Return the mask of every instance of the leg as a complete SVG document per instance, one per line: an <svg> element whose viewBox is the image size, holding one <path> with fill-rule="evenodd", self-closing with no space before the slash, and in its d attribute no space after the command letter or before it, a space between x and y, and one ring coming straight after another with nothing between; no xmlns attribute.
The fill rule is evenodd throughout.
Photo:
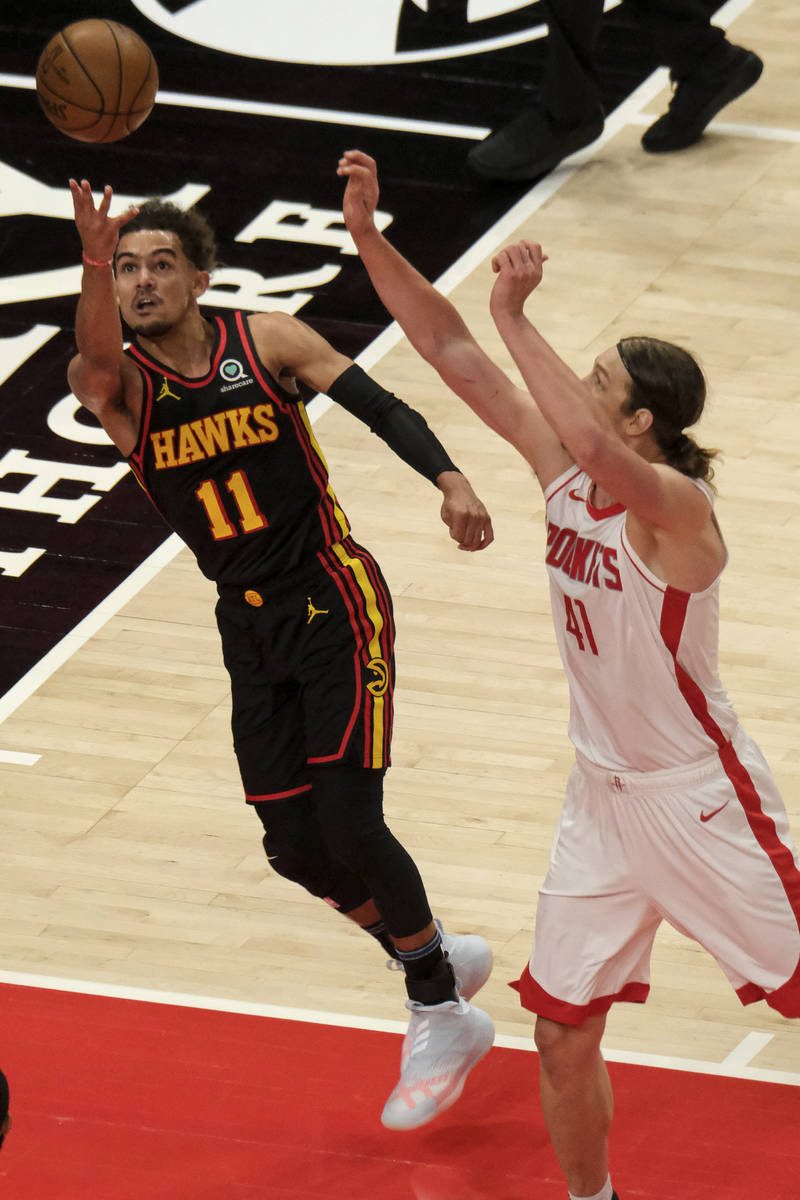
<svg viewBox="0 0 800 1200"><path fill-rule="evenodd" d="M421 876L412 858L387 827L383 815L383 771L365 768L346 763L334 763L310 768L316 815L330 854L351 873L363 880L375 908L362 907L360 915L371 918L375 912L381 917L406 968L407 984L411 998L436 1003L454 998L452 972L447 970L437 928L434 924ZM421 986L421 981L430 981L431 999L425 1000L430 988Z"/></svg>
<svg viewBox="0 0 800 1200"><path fill-rule="evenodd" d="M566 1179L569 1192L576 1196L592 1196L599 1192L608 1178L608 1136L614 1109L610 1081L599 1047L607 1018L603 1015L589 1018L578 1026L568 1026L538 1016L535 1031L535 1040L540 1058L540 1090L543 1113L553 1147Z"/></svg>
<svg viewBox="0 0 800 1200"><path fill-rule="evenodd" d="M604 121L595 58L595 51L603 10L602 0L550 0L546 5L549 29L546 46L546 61L537 104L522 111L509 123L493 133L469 152L468 162L477 173L485 177L504 180L531 179L545 174L566 156L594 141L602 132Z"/></svg>
<svg viewBox="0 0 800 1200"><path fill-rule="evenodd" d="M383 1125L393 1129L412 1129L429 1122L456 1101L472 1068L488 1051L494 1039L493 1023L484 1012L471 1006L457 989L453 966L443 951L442 935L432 919L421 876L412 858L389 831L383 819L382 772L340 763L310 769L319 821L331 853L355 874L363 878L392 937L405 969L411 1019L403 1047L400 1080L388 1099L382 1115ZM492 955L484 955L486 979Z"/></svg>
<svg viewBox="0 0 800 1200"><path fill-rule="evenodd" d="M755 84L762 72L763 62L752 52L728 42L722 29L711 24L709 13L697 0L631 0L639 11L642 28L660 62L669 67L675 89L668 111L641 136L644 150L656 153L686 148L698 140L708 124L720 110Z"/></svg>
<svg viewBox="0 0 800 1200"><path fill-rule="evenodd" d="M595 54L603 11L603 0L549 0L545 5L548 24L547 50L544 71L539 90L540 106L556 124L574 125L588 113L600 108L600 91Z"/></svg>

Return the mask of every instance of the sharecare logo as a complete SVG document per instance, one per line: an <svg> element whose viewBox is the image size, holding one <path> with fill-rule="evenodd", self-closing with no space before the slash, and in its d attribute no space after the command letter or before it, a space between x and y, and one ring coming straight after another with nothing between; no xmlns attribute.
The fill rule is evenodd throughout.
<svg viewBox="0 0 800 1200"><path fill-rule="evenodd" d="M138 9L155 24L186 40L221 51L275 61L328 65L376 64L464 56L544 37L547 31L542 3L510 0L459 0L445 8L434 0L336 0L260 0L245 6L241 0L132 0Z"/></svg>
<svg viewBox="0 0 800 1200"><path fill-rule="evenodd" d="M220 375L228 382L234 381L242 377L244 373L244 369L242 365L238 360L232 359L226 359L221 364L219 370Z"/></svg>

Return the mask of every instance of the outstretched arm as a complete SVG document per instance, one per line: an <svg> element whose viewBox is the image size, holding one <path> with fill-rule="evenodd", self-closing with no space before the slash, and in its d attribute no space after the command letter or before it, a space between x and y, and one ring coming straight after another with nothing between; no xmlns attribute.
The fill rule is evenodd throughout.
<svg viewBox="0 0 800 1200"><path fill-rule="evenodd" d="M706 498L685 476L662 463L650 461L628 445L613 424L610 410L621 404L617 394L608 397L609 382L597 364L588 380L581 380L546 341L524 313L525 301L541 282L544 258L540 244L522 240L495 255L492 266L497 275L489 306L498 329L542 413L576 461L593 479L645 525L682 536L710 526L710 510Z"/></svg>
<svg viewBox="0 0 800 1200"><path fill-rule="evenodd" d="M379 197L376 163L360 150L347 151L338 164L338 174L348 179L342 203L345 221L376 291L392 316L396 319L419 354L435 368L445 382L490 427L516 447L535 470L543 487L562 472L571 461L529 394L514 385L481 349L458 312L448 299L435 289L379 232L373 220Z"/></svg>
<svg viewBox="0 0 800 1200"><path fill-rule="evenodd" d="M324 393L363 422L401 458L436 486L442 494L441 517L460 549L472 551L486 548L493 539L491 518L466 478L455 466L421 414L384 389L349 358L334 350L326 340L297 318L277 312L250 316L249 323L259 356L274 376L287 382L295 376L315 390Z"/></svg>
<svg viewBox="0 0 800 1200"><path fill-rule="evenodd" d="M75 329L78 354L70 364L68 375L70 386L81 403L98 417L106 431L123 454L129 454L135 446L141 400L141 390L136 369L123 355L122 327L117 304L112 265L121 227L139 211L133 208L114 218L108 216L113 190L106 185L99 206L95 206L89 182L70 179L76 225L81 238L83 266L82 288L77 307Z"/></svg>

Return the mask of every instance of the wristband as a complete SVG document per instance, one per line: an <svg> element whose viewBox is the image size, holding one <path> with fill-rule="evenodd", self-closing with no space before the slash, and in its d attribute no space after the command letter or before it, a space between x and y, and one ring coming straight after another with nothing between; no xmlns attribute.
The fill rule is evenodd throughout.
<svg viewBox="0 0 800 1200"><path fill-rule="evenodd" d="M82 256L83 262L91 266L100 267L111 266L113 263L113 258L106 260L97 260L90 258L82 251Z"/></svg>

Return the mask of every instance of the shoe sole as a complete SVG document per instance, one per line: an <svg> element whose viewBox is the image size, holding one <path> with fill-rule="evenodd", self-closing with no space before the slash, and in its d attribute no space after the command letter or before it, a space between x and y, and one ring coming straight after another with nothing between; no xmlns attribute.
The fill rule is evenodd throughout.
<svg viewBox="0 0 800 1200"><path fill-rule="evenodd" d="M754 54L746 65L747 69L738 78L729 80L728 85L702 110L697 119L683 138L678 140L670 139L668 144L647 145L645 132L640 142L648 153L664 153L687 148L698 141L708 125L721 110L755 85L763 71L763 61Z"/></svg>

